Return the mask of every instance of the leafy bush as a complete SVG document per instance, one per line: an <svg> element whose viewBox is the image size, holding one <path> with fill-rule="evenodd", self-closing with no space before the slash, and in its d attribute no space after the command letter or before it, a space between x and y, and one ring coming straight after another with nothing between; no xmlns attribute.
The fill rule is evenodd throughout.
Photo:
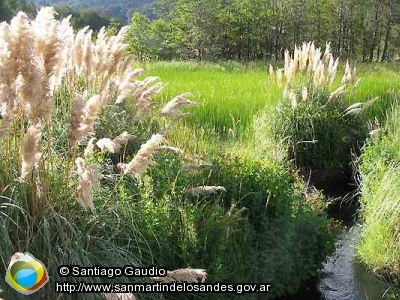
<svg viewBox="0 0 400 300"><path fill-rule="evenodd" d="M326 258L333 250L333 235L331 225L326 216L315 203L319 201L304 196L304 184L280 166L271 162L236 156L225 155L215 159L211 169L192 175L180 172L180 161L174 158L161 160L170 164L157 165L157 174L151 173L148 184L151 197L147 197L148 204L138 204L142 209L139 215L152 214L152 217L137 217L148 220L157 220L154 224L140 227L148 229L143 232L152 250L157 264L169 267L171 265L190 266L195 265L202 268L207 268L209 281L271 283L273 288L269 298L298 292L310 277L316 276ZM190 196L179 191L187 191L197 185L224 186L228 192L209 195ZM233 296L220 294L221 300ZM210 299L217 299L218 295L210 295ZM162 228L165 233L156 235ZM140 201L145 201L146 197L141 196ZM150 207L145 212L142 207ZM246 299L256 295L247 295ZM159 173L160 168L165 171Z"/></svg>
<svg viewBox="0 0 400 300"><path fill-rule="evenodd" d="M244 243L248 249L243 253L247 254L244 261L249 262L248 271L231 279L246 282L267 282L272 283L273 289L271 296L278 296L297 292L307 280L316 275L326 257L333 249L333 236L327 216L319 211L309 198L304 197L304 184L280 166L274 163L240 157L222 157L216 161L217 168L211 178L228 189L224 200L239 209L245 209L245 216L253 234Z"/></svg>

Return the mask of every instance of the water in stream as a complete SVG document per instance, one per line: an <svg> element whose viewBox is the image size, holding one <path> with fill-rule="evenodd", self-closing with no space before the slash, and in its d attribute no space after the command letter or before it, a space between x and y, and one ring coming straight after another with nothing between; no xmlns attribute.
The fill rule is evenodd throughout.
<svg viewBox="0 0 400 300"><path fill-rule="evenodd" d="M329 207L328 212L329 216L334 219L339 220L348 226L349 229L339 237L335 253L329 258L320 274L320 281L317 285L316 289L311 286L300 295L293 298L293 300L387 300L396 299L387 294L388 286L356 260L356 249L361 231L361 225L355 223L357 212L359 208L358 200L350 196L350 201L344 200L350 195L354 195L355 187L351 174L351 172L343 177L337 177L332 180L320 183L319 189L324 191L327 196L338 199Z"/></svg>
<svg viewBox="0 0 400 300"><path fill-rule="evenodd" d="M357 262L355 248L357 244L361 229L359 225L354 225L349 231L341 236L338 243L336 252L328 259L324 269L321 273L321 280L318 287L321 294L321 299L326 300L367 300L390 299L385 296L387 288L385 284L380 281L376 276L371 273L363 266Z"/></svg>

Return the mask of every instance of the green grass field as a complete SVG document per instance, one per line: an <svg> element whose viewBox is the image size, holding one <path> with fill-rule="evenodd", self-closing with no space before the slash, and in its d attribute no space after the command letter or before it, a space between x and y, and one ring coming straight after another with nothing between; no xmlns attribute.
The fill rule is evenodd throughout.
<svg viewBox="0 0 400 300"><path fill-rule="evenodd" d="M253 121L258 112L265 108L271 107L281 99L282 93L275 81L270 79L267 63L254 63L246 65L237 63L228 63L162 62L154 62L138 65L146 70L146 75L155 75L168 84L161 96L161 101L168 102L173 96L187 91L193 93L193 100L199 103L198 108L192 109L193 115L174 131L174 135L170 136L169 140L174 144L188 150L203 153L207 151L215 152L225 145L231 146L239 143L243 146L252 140ZM400 63L390 64L357 64L358 74L361 80L353 99L349 102L364 102L376 97L382 98L369 112L373 115L383 115L387 104L391 102L394 92L400 90ZM191 133L196 142L189 141L184 137Z"/></svg>

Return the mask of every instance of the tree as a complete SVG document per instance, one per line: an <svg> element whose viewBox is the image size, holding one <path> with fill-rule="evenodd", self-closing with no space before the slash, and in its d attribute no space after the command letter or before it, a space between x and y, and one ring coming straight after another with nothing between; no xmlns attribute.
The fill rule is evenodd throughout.
<svg viewBox="0 0 400 300"><path fill-rule="evenodd" d="M5 21L9 21L11 18L13 14L13 11L10 6L8 1L6 0L0 0L0 22Z"/></svg>
<svg viewBox="0 0 400 300"><path fill-rule="evenodd" d="M153 47L152 42L151 35L152 33L150 27L151 22L150 22L149 18L144 15L140 13L134 13L132 16L130 28L128 38L129 47L128 52L134 54L137 58L142 60L150 57L154 57Z"/></svg>

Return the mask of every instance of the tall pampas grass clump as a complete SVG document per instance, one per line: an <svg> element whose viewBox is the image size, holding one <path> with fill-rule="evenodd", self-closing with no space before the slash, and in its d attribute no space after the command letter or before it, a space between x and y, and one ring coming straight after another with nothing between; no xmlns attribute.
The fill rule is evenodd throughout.
<svg viewBox="0 0 400 300"><path fill-rule="evenodd" d="M373 104L374 100L367 103L349 107L349 103L354 102L354 93L361 79L358 78L356 68L351 66L348 61L341 67L339 58L335 57L327 43L325 50L316 47L314 43L305 43L300 47L295 46L293 53L286 49L283 68L275 69L270 65L270 76L282 88L282 100L273 112L259 119L267 120L266 133L276 141L284 146L287 158L302 170L311 171L322 169L333 175L339 174L345 169L347 170L352 159L352 153L357 153L366 136L366 127L361 112Z"/></svg>
<svg viewBox="0 0 400 300"><path fill-rule="evenodd" d="M318 97L318 93L324 92L329 94L329 97L319 104L322 105L329 101L341 101L344 94L350 90L352 95L360 80L357 76L356 67L351 67L348 61L346 62L345 71L341 79L339 86L337 88L338 72L340 64L339 58L335 58L331 51L329 42L324 50L316 47L314 42L305 43L300 47L295 46L292 55L289 50L285 51L284 67L276 70L270 64L270 76L272 79L276 77L277 83L284 91L284 98L290 101L292 108L295 109L300 101L321 101L320 97Z"/></svg>
<svg viewBox="0 0 400 300"><path fill-rule="evenodd" d="M87 266L102 263L112 266L131 264L141 265L137 247L146 247L146 241L140 241L140 230L131 219L124 223L121 212L126 213L118 201L115 190L124 188L118 184L139 181L153 161L155 154L164 149L177 149L168 145L165 135L181 117L180 107L194 105L185 94L176 98L164 108L154 101L154 96L166 86L157 77L139 78L143 70L133 68L132 59L126 56L127 45L124 41L129 27L124 27L114 36L109 36L103 27L94 39L93 31L86 27L75 33L68 17L61 20L56 20L54 7L43 7L32 21L25 13L19 12L9 23L0 23L0 226L3 230L0 239L0 258L5 264L15 252L29 251L44 262L48 269L51 281L58 279L57 266L67 264ZM53 283L40 291L41 299L55 299ZM5 299L18 299L18 295L5 287ZM81 299L94 299L99 296L85 294ZM110 155L117 155L118 162L110 159ZM149 123L149 119L158 122L158 126ZM168 125L162 130L162 124Z"/></svg>

